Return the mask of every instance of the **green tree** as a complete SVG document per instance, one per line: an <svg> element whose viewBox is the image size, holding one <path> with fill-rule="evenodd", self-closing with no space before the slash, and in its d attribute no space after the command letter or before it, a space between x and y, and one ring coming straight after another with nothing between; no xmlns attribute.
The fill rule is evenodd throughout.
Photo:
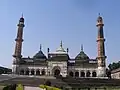
<svg viewBox="0 0 120 90"><path fill-rule="evenodd" d="M120 61L116 63L114 61L113 63L108 65L108 66L111 71L115 69L120 68Z"/></svg>

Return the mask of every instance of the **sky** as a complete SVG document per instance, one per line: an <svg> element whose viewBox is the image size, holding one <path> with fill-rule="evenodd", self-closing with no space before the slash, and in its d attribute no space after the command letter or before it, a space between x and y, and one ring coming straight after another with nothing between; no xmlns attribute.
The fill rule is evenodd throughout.
<svg viewBox="0 0 120 90"><path fill-rule="evenodd" d="M74 58L80 51L81 44L83 44L84 50L84 51L89 57L93 59L97 57L97 41L96 43L97 35L97 31L96 22L98 15L99 12L103 18L104 22L104 35L106 40L105 43L105 50L107 58L106 61L107 65L110 63L119 61L120 59L120 27L120 14L119 10L120 6L120 0L0 0L0 54L0 65L3 66L11 68L12 66L13 57L12 56L14 53L15 44L15 40L17 32L17 25L22 14L22 12L25 20L25 24L23 38L24 40L22 49L22 53L23 57L29 57L27 56L33 57L39 50L40 44L42 44L42 50L47 56L47 48L50 48L50 52L54 52L59 46L60 45L60 41L62 40L64 49L69 48L69 54L71 58Z"/></svg>

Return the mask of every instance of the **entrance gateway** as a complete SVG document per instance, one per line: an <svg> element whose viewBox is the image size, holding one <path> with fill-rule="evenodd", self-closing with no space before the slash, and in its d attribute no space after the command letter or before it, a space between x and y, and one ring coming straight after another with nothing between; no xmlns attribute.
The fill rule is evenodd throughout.
<svg viewBox="0 0 120 90"><path fill-rule="evenodd" d="M59 66L55 66L54 68L53 66L52 72L54 76L59 76L61 71L61 68Z"/></svg>
<svg viewBox="0 0 120 90"><path fill-rule="evenodd" d="M60 74L60 70L58 69L57 68L54 72L54 76L59 76Z"/></svg>

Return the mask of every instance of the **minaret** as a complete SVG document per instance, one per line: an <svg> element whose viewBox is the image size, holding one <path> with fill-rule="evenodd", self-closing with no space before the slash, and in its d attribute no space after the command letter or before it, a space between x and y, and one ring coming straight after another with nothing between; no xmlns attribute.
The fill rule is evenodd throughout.
<svg viewBox="0 0 120 90"><path fill-rule="evenodd" d="M15 50L13 57L14 57L13 64L13 71L12 72L16 74L20 73L19 72L19 69L18 71L20 62L22 56L21 53L22 49L23 35L23 29L25 25L24 26L24 21L23 14L19 21L19 24L17 25L18 27L17 38L15 39L16 43Z"/></svg>
<svg viewBox="0 0 120 90"><path fill-rule="evenodd" d="M19 24L17 25L18 27L17 38L14 40L16 41L15 52L13 56L13 57L17 58L15 57L20 58L22 57L21 53L22 49L22 45L23 39L22 40L23 36L23 29L25 25L24 26L24 21L23 14L19 21Z"/></svg>
<svg viewBox="0 0 120 90"><path fill-rule="evenodd" d="M106 65L105 60L106 62L105 58L106 59L105 53L105 49L104 42L105 42L103 30L103 26L104 26L102 17L99 15L99 17L97 19L97 25L96 25L98 29L97 43L98 47L98 54L97 58L98 64L98 77L104 77L106 74Z"/></svg>

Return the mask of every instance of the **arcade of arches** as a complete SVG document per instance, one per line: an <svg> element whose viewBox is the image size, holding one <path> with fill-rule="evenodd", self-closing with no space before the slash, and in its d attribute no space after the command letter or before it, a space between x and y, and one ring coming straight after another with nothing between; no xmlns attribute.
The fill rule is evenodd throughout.
<svg viewBox="0 0 120 90"><path fill-rule="evenodd" d="M20 75L46 75L45 69L39 70L38 68L37 70L33 69L24 69L26 70L22 69L20 71Z"/></svg>
<svg viewBox="0 0 120 90"><path fill-rule="evenodd" d="M70 71L68 74L68 76L75 77L97 77L97 75L96 71L91 71L87 70L89 71L77 71L73 72L75 71ZM20 71L20 75L37 75L35 76L46 75L47 74L45 69L40 70L38 69L34 70L36 69L21 69ZM53 72L52 72L54 76L59 76L60 74L60 68L56 67L58 68L54 67L56 68L53 68Z"/></svg>
<svg viewBox="0 0 120 90"><path fill-rule="evenodd" d="M91 71L93 72L87 71L82 71L78 72L80 71L73 72L75 71L70 71L69 74L69 76L74 77L97 77L97 75L96 71Z"/></svg>

